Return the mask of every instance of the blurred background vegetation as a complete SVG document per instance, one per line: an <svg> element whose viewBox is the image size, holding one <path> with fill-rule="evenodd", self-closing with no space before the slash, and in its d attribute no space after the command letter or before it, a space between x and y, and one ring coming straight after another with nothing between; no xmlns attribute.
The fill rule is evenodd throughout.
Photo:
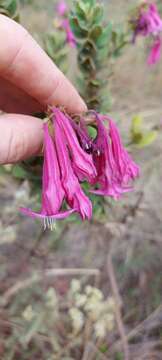
<svg viewBox="0 0 162 360"><path fill-rule="evenodd" d="M77 40L78 50L69 48L65 41L65 35L58 27L54 0L21 0L18 10L15 4L11 8L11 1L7 0L7 13L26 27L49 55L78 87L89 105L104 111L109 110L118 123L125 143L129 148L137 162L141 167L141 176L136 184L134 192L124 196L120 202L93 198L94 208L94 217L91 223L82 223L76 218L56 224L55 232L43 231L39 222L20 216L18 209L20 205L33 206L40 200L40 190L39 163L33 158L26 164L19 164L14 167L7 166L0 168L0 290L0 358L4 360L80 360L114 359L119 360L143 360L162 359L162 305L161 301L162 291L162 224L161 220L162 208L162 169L161 165L162 155L161 129L162 125L162 108L161 104L162 88L162 62L150 70L146 63L146 50L142 40L135 46L130 45L127 24L132 6L127 0L105 1L103 14L98 19L98 31L91 33L92 25L88 20L83 26L89 26L87 32L76 34L80 24L75 28L78 9L74 6L71 18L71 24ZM1 9L6 1L0 1ZM88 46L88 69L87 66L87 44ZM104 33L109 41L105 42Z"/></svg>

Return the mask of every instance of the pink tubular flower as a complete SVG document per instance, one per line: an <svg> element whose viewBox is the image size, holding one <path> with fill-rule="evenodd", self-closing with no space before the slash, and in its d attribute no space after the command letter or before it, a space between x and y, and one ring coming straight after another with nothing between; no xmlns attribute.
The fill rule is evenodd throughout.
<svg viewBox="0 0 162 360"><path fill-rule="evenodd" d="M152 65L158 63L160 59L161 53L161 45L162 47L161 39L159 38L157 38L152 47L150 51L150 53L147 60L148 65Z"/></svg>
<svg viewBox="0 0 162 360"><path fill-rule="evenodd" d="M40 212L35 212L30 209L21 208L22 213L31 217L44 218L44 228L48 227L53 228L55 219L63 219L75 212L79 213L83 220L92 218L92 203L81 188L80 181L86 180L92 185L99 186L90 192L98 195L109 196L118 199L125 192L132 190L130 184L139 174L139 167L134 163L122 144L120 136L117 128L113 121L107 117L99 114L94 111L89 111L96 118L97 128L97 135L95 139L90 138L86 127L81 119L80 124L75 124L71 117L54 107L52 111L53 136L49 134L48 123L44 124L44 156L42 186L42 207ZM62 205L65 201L71 209L66 211L61 211ZM109 128L107 129L104 124L104 120L108 121Z"/></svg>
<svg viewBox="0 0 162 360"><path fill-rule="evenodd" d="M60 26L65 30L66 36L66 41L71 47L75 48L76 46L76 40L74 35L71 29L69 19L67 18L68 8L67 3L63 0L61 0L57 5L57 13L62 19Z"/></svg>
<svg viewBox="0 0 162 360"><path fill-rule="evenodd" d="M66 40L69 45L74 48L76 47L76 40L74 35L71 29L69 20L68 19L64 19L62 22L62 26L66 33Z"/></svg>
<svg viewBox="0 0 162 360"><path fill-rule="evenodd" d="M134 180L135 178L139 176L139 168L132 160L130 156L123 146L119 132L115 124L112 120L109 120L109 133L111 140L111 145L114 159L119 171L120 177L121 175L122 182L127 184L130 180Z"/></svg>
<svg viewBox="0 0 162 360"><path fill-rule="evenodd" d="M65 134L62 130L61 124L59 116L56 116L54 121L55 131L56 146L59 162L61 165L61 179L63 188L65 192L66 201L73 210L78 212L81 216L83 220L87 218L87 219L91 219L92 215L92 206L91 202L87 196L85 195L73 170L71 163Z"/></svg>
<svg viewBox="0 0 162 360"><path fill-rule="evenodd" d="M67 13L68 9L68 7L65 1L63 0L61 1L59 1L57 5L57 12L59 16L63 16Z"/></svg>
<svg viewBox="0 0 162 360"><path fill-rule="evenodd" d="M91 191L94 193L100 195L111 196L118 200L122 193L127 192L132 190L132 187L130 185L130 181L136 178L139 174L139 170L138 166L134 163L129 155L122 145L118 130L112 120L109 120L109 130L106 129L103 122L103 118L97 114L96 115L98 134L94 144L93 155L97 170L98 176L97 174L96 183L99 183L99 189Z"/></svg>
<svg viewBox="0 0 162 360"><path fill-rule="evenodd" d="M66 141L72 160L72 167L75 173L80 180L86 180L90 183L94 182L94 178L96 177L96 170L95 166L93 162L92 156L85 152L81 147L78 140L75 132L68 117L67 117L58 109L53 107L53 111L54 117L53 116L54 128L56 119L60 127L64 133Z"/></svg>
<svg viewBox="0 0 162 360"><path fill-rule="evenodd" d="M151 65L156 63L160 60L160 56L161 44L160 34L162 31L162 20L158 11L156 4L152 3L150 4L146 4L142 6L139 12L139 14L136 20L132 20L132 24L134 28L133 42L136 40L137 36L143 36L145 37L152 36L154 42L151 49L150 54L148 58L148 64Z"/></svg>
<svg viewBox="0 0 162 360"><path fill-rule="evenodd" d="M20 209L22 213L31 217L42 218L44 219L44 225L52 228L54 219L61 219L65 218L71 214L75 210L70 210L63 212L59 211L62 205L63 200L65 195L65 192L62 186L60 174L60 170L59 166L55 147L52 139L49 133L48 126L47 124L44 124L44 162L43 167L42 190L42 208L39 214L31 210L22 208Z"/></svg>
<svg viewBox="0 0 162 360"><path fill-rule="evenodd" d="M155 35L162 31L162 20L158 11L157 7L155 3L151 3L153 4L150 4L148 11L148 15L150 20L150 29L149 27L150 33L156 34Z"/></svg>
<svg viewBox="0 0 162 360"><path fill-rule="evenodd" d="M105 127L101 118L98 114L96 114L97 126L97 137L94 143L93 152L93 156L94 160L97 170L97 176L96 181L99 185L99 189L90 191L97 195L110 196L116 199L120 197L120 196L123 191L120 184L120 180L118 174L118 170L114 160L109 136L108 131Z"/></svg>

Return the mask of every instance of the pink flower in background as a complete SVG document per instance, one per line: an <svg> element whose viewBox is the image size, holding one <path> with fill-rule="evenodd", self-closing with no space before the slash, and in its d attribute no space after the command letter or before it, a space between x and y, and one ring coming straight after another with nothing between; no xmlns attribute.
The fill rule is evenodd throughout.
<svg viewBox="0 0 162 360"><path fill-rule="evenodd" d="M149 65L152 65L157 63L158 62L159 62L161 54L161 45L162 47L161 39L159 38L157 38L152 47L149 55L147 61Z"/></svg>
<svg viewBox="0 0 162 360"><path fill-rule="evenodd" d="M69 19L64 19L62 22L62 26L66 33L66 40L69 45L74 48L75 46L76 48L76 40L74 35L71 29Z"/></svg>
<svg viewBox="0 0 162 360"><path fill-rule="evenodd" d="M61 1L59 1L57 5L57 12L59 16L63 16L67 13L68 9L67 3L63 0Z"/></svg>
<svg viewBox="0 0 162 360"><path fill-rule="evenodd" d="M49 133L47 123L44 126L44 162L43 166L42 189L42 208L40 213L35 212L29 209L22 208L20 209L22 213L31 217L42 218L44 219L44 227L48 226L52 228L53 220L57 219L61 219L65 218L71 214L74 210L70 210L63 212L59 212L65 195L65 192L62 186L61 179L60 170L59 166L55 147L52 139Z"/></svg>
<svg viewBox="0 0 162 360"><path fill-rule="evenodd" d="M162 18L161 20L160 15L158 12L156 4L152 3L151 5L147 4L140 9L138 17L136 20L132 20L132 23L134 27L134 39L136 39L136 37L140 35L141 36L155 35L155 36L159 34L162 30Z"/></svg>
<svg viewBox="0 0 162 360"><path fill-rule="evenodd" d="M155 3L151 3L148 10L148 16L150 16L150 27L149 25L150 33L156 34L155 35L162 31L162 20L158 11L157 6Z"/></svg>
<svg viewBox="0 0 162 360"><path fill-rule="evenodd" d="M160 34L162 31L162 20L158 11L156 4L152 3L147 5L147 3L141 7L139 11L139 14L137 18L138 19L132 20L132 24L134 29L133 42L135 41L138 36L151 37L153 37L153 43L148 59L148 64L151 65L157 63L160 59L161 43Z"/></svg>
<svg viewBox="0 0 162 360"><path fill-rule="evenodd" d="M63 18L61 22L61 27L65 30L66 36L66 41L72 48L76 47L76 42L75 37L70 26L70 23L68 17L67 19L68 8L67 3L64 1L60 1L57 5L57 14L61 17Z"/></svg>
<svg viewBox="0 0 162 360"><path fill-rule="evenodd" d="M56 139L56 145L59 162L61 165L61 179L63 188L64 188L66 200L69 205L73 210L78 212L81 216L83 220L86 219L91 219L92 215L92 205L89 199L84 193L79 183L79 181L73 170L67 145L67 140L65 134L62 129L61 123L59 120L59 116L56 116L54 120L55 133ZM77 160L77 154L76 157Z"/></svg>

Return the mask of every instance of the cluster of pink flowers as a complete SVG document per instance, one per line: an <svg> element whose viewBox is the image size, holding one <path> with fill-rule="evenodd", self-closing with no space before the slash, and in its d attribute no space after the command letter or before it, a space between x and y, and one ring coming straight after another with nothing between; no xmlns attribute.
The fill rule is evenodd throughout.
<svg viewBox="0 0 162 360"><path fill-rule="evenodd" d="M131 22L134 30L133 41L135 41L138 36L148 37L152 37L153 43L151 46L150 54L149 54L147 62L150 65L157 63L160 59L162 42L161 34L162 30L162 20L158 11L156 4L146 2L140 7L137 18L132 20Z"/></svg>
<svg viewBox="0 0 162 360"><path fill-rule="evenodd" d="M107 117L99 114L93 111L89 111L95 122L97 131L97 135L95 139L90 137L83 118L77 123L68 115L55 107L52 110L52 123L53 135L50 134L48 122L44 124L44 158L42 184L42 208L39 214L29 209L21 208L21 212L26 215L44 219L44 226L52 228L55 219L63 219L75 212L79 213L83 220L92 218L92 204L89 198L84 192L81 186L82 181L86 181L90 184L91 192L99 195L110 196L117 200L124 193L132 190L131 182L139 175L139 167L134 163L122 144L118 129L113 121ZM108 128L104 125L104 121L108 122ZM67 204L66 208L63 206Z"/></svg>
<svg viewBox="0 0 162 360"><path fill-rule="evenodd" d="M66 34L66 40L68 44L72 47L76 47L76 42L75 37L71 29L69 20L67 16L68 14L68 8L67 3L63 0L61 0L57 5L57 13L62 20L61 21L61 27L65 30Z"/></svg>

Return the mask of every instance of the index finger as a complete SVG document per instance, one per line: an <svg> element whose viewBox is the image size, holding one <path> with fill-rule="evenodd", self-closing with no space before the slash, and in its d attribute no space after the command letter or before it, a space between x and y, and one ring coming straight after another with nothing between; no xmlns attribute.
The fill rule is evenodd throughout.
<svg viewBox="0 0 162 360"><path fill-rule="evenodd" d="M48 105L61 105L66 107L69 112L81 112L86 110L86 106L85 104L73 86L63 74L56 66L48 56L32 37L21 25L3 15L0 15L0 32L1 36L0 51L0 76L4 77L17 86L22 89L28 94L34 98L40 103L45 106Z"/></svg>

